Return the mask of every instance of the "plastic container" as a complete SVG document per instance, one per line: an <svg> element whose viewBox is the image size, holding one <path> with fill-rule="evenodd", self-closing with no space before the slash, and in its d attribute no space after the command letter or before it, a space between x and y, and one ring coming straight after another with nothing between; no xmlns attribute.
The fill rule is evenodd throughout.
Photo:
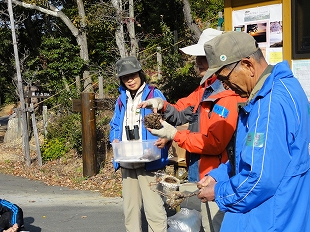
<svg viewBox="0 0 310 232"><path fill-rule="evenodd" d="M150 162L161 158L161 149L160 149L156 146L153 144L157 141L155 140L150 140L144 141L133 140L129 141L122 141L118 143L111 143L113 150L114 156L114 160L117 162Z"/></svg>

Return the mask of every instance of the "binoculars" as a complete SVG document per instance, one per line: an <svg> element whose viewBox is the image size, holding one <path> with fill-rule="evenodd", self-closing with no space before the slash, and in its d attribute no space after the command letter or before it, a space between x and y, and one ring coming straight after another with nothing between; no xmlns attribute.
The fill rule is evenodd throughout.
<svg viewBox="0 0 310 232"><path fill-rule="evenodd" d="M138 125L134 125L134 129L132 129L130 130L129 126L125 126L125 128L127 140L139 140L140 136L139 138L139 129Z"/></svg>

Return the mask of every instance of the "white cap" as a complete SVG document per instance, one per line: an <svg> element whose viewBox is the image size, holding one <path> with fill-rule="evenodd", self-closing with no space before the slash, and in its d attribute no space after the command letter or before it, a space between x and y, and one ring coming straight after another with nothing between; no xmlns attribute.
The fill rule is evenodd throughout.
<svg viewBox="0 0 310 232"><path fill-rule="evenodd" d="M204 30L200 36L200 37L197 44L192 45L182 48L179 49L186 54L194 56L205 56L204 45L204 44L217 36L223 33L223 32L212 28L208 28Z"/></svg>

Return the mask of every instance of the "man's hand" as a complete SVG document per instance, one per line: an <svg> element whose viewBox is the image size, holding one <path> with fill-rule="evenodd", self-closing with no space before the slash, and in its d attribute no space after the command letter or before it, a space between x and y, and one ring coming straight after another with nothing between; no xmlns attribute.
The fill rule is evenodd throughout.
<svg viewBox="0 0 310 232"><path fill-rule="evenodd" d="M213 182L216 183L215 179L213 177L206 175L208 176L203 177L197 184L197 186L200 190L202 187L205 187L209 185L209 184Z"/></svg>
<svg viewBox="0 0 310 232"><path fill-rule="evenodd" d="M215 199L214 188L214 187L216 183L215 179L210 176L205 176L197 183L197 187L201 190L199 190L198 198L202 200L200 201L204 203L208 201L212 201Z"/></svg>
<svg viewBox="0 0 310 232"><path fill-rule="evenodd" d="M151 98L147 100L142 102L139 104L138 104L137 108L149 108L153 109L153 112L156 113L157 113L157 111L162 109L164 105L164 100L161 98Z"/></svg>
<svg viewBox="0 0 310 232"><path fill-rule="evenodd" d="M152 134L161 138L167 138L169 140L173 140L174 137L177 131L177 129L165 121L161 120L161 125L162 123L163 128L159 129L160 130L147 128L148 131Z"/></svg>
<svg viewBox="0 0 310 232"><path fill-rule="evenodd" d="M14 225L6 230L2 231L5 232L17 232L18 230L18 226L19 225L15 224Z"/></svg>
<svg viewBox="0 0 310 232"><path fill-rule="evenodd" d="M202 200L200 201L204 203L208 201L213 201L215 198L214 187L216 183L217 182L210 182L207 187L202 187L199 191L198 198Z"/></svg>

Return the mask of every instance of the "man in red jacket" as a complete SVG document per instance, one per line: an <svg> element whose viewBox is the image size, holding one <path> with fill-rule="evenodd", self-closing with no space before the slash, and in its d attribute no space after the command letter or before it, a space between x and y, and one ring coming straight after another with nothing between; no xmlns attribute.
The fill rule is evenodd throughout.
<svg viewBox="0 0 310 232"><path fill-rule="evenodd" d="M203 31L197 44L180 49L186 54L196 56L196 64L199 70L199 75L202 79L198 88L186 97L179 99L175 104L171 104L166 101L156 98L150 99L141 103L139 107L152 107L154 112L160 111L164 115L165 121L162 122L163 128L158 130L150 129L151 133L160 137L164 137L175 141L178 145L186 150L186 161L188 169L188 182L196 183L201 179L211 170L217 167L228 160L228 148L231 149L228 145L232 139L236 126L238 113L236 105L244 100L231 90L226 90L220 81L213 76L207 79L204 76L209 67L205 54L203 45L206 42L223 33L214 29L207 29ZM201 208L203 219L203 226L205 231L210 231L208 227L212 227L211 231L219 231L221 222L223 217L223 213L219 211L216 205L210 207L212 221L208 222L208 217L204 215L207 206L203 204ZM182 125L189 122L189 126L187 130L177 130L174 126Z"/></svg>

